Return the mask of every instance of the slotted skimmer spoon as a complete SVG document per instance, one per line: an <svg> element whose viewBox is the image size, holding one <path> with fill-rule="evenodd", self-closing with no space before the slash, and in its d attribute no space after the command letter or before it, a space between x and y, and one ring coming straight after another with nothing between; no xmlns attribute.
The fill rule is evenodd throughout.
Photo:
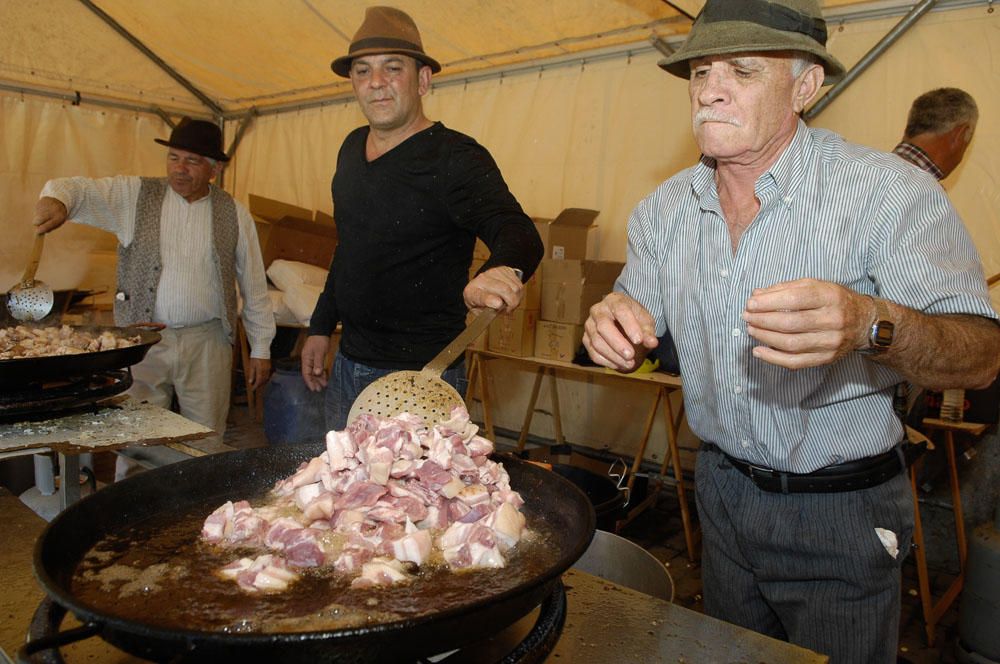
<svg viewBox="0 0 1000 664"><path fill-rule="evenodd" d="M33 321L40 320L49 314L53 308L54 294L51 288L43 282L34 279L39 265L45 236L39 233L35 238L30 259L19 283L9 291L7 299L7 306L11 316L20 321Z"/></svg>
<svg viewBox="0 0 1000 664"><path fill-rule="evenodd" d="M352 406L348 416L348 424L364 412L385 418L407 412L420 416L429 425L448 419L454 406L465 406L464 397L441 377L445 369L474 341L482 334L497 314L497 309L484 309L467 327L420 371L408 370L394 372L374 381L361 392Z"/></svg>

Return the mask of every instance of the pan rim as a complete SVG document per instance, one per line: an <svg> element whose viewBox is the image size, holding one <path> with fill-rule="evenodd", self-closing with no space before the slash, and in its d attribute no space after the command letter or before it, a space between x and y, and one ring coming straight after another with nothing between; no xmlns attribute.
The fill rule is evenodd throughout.
<svg viewBox="0 0 1000 664"><path fill-rule="evenodd" d="M493 604L512 602L523 596L534 604L542 598L553 581L562 575L587 550L596 528L596 513L590 501L578 487L564 478L516 457L501 453L494 453L491 458L516 465L529 477L547 477L571 495L579 506L585 507L586 522L581 532L585 534L547 570L531 581L526 589L523 584L444 610L382 623L341 629L288 632L229 632L167 627L113 615L80 602L63 584L51 575L44 562L45 549L53 532L57 531L65 521L81 511L113 485L83 499L55 517L45 528L35 543L33 562L36 580L46 593L83 623L99 626L102 634L108 630L169 642L193 644L200 643L238 647L325 641L341 644L355 640L405 633L423 628L444 627L462 614L482 610ZM118 484L142 479L146 475L172 469L212 457L200 457L152 470ZM226 491L221 491L216 495L200 496L197 503L226 498ZM274 448L249 448L222 454L246 454ZM315 444L282 447L286 448L301 448L315 451ZM143 516L147 518L160 512L153 511ZM80 563L77 556L73 565Z"/></svg>

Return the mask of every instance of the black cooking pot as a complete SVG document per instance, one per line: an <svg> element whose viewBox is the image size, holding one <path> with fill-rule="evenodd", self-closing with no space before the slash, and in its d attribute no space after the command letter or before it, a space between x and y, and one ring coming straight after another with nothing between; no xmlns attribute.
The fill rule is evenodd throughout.
<svg viewBox="0 0 1000 664"><path fill-rule="evenodd" d="M140 336L140 341L137 345L104 351L65 355L58 355L4 360L0 360L0 389L10 389L41 382L88 376L98 372L125 368L142 361L151 346L160 341L161 337L157 331L143 327L121 327L86 325L72 327L76 330L98 335L108 330L119 337Z"/></svg>
<svg viewBox="0 0 1000 664"><path fill-rule="evenodd" d="M287 633L226 633L167 628L110 615L81 602L70 589L74 570L92 546L106 536L155 516L180 514L206 502L221 502L259 495L320 451L313 444L250 449L198 458L149 471L103 489L66 509L49 524L36 543L34 562L37 579L50 597L75 615L85 626L78 634L65 634L27 644L21 652L31 653L95 633L117 647L142 658L174 662L246 662L359 663L409 661L466 645L500 630L524 616L549 595L560 576L586 551L595 530L595 513L589 500L578 488L560 476L513 457L499 457L510 475L512 488L520 492L529 524L541 522L548 524L555 561L527 581L494 596L470 586L467 600L459 606L409 619L348 629Z"/></svg>
<svg viewBox="0 0 1000 664"><path fill-rule="evenodd" d="M552 463L552 471L565 478L581 489L591 502L595 509L598 529L610 531L614 531L618 519L624 516L623 512L627 501L627 495L609 476L600 474L586 469L568 464Z"/></svg>

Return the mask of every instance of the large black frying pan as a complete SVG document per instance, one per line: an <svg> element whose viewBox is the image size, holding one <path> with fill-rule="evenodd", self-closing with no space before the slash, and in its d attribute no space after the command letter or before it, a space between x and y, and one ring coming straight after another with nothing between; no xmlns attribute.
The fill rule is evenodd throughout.
<svg viewBox="0 0 1000 664"><path fill-rule="evenodd" d="M110 331L118 337L140 336L140 343L133 346L103 351L66 355L0 360L0 389L18 388L34 383L78 377L83 377L102 371L120 369L134 365L142 360L151 346L161 340L160 334L152 329L143 327L122 327L84 325L72 327L77 330L94 334Z"/></svg>
<svg viewBox="0 0 1000 664"><path fill-rule="evenodd" d="M155 515L182 513L207 501L223 502L258 495L320 451L313 444L250 449L198 458L149 471L109 486L69 507L51 522L36 543L34 563L38 581L53 600L69 610L86 626L81 635L95 634L133 655L157 661L184 662L248 662L357 663L410 661L465 645L497 632L528 613L549 595L561 576L587 549L595 529L595 512L590 502L578 488L558 475L513 457L499 456L511 477L511 486L523 496L529 524L537 519L549 522L556 561L528 581L491 596L472 586L464 605L414 618L356 628L290 633L225 633L167 628L108 615L82 603L70 589L73 572L86 553L99 539ZM33 653L37 648L29 643L25 648Z"/></svg>

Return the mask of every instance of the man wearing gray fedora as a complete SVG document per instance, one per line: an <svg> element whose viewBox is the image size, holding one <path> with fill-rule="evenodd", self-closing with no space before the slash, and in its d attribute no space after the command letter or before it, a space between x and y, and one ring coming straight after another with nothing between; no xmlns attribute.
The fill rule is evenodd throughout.
<svg viewBox="0 0 1000 664"><path fill-rule="evenodd" d="M826 26L817 0L708 0L681 49L659 63L669 73L689 80L693 132L703 155L699 163L667 180L635 208L628 223L628 261L612 293L591 309L583 340L596 363L630 372L668 329L677 345L690 428L703 442L696 461L695 486L703 540L702 576L708 614L828 655L837 664L896 662L901 589L900 568L910 546L914 519L902 425L893 408L893 386L904 380L939 388L986 386L1000 370L1000 330L988 297L980 261L958 215L939 186L896 157L847 142L832 132L807 127L799 116L824 85L842 78L844 67L826 50Z"/></svg>
<svg viewBox="0 0 1000 664"><path fill-rule="evenodd" d="M316 392L326 387L326 423L330 429L343 429L353 401L368 384L389 372L421 369L464 329L468 309L487 307L510 312L521 302L523 282L532 275L544 252L538 232L508 188L488 151L469 137L426 118L421 99L430 89L431 75L441 69L438 62L425 53L418 29L410 16L392 7L370 7L346 54L331 62L334 73L350 79L367 124L348 134L339 151L332 192L339 242L324 290L311 317L308 338L302 352L302 374L308 386ZM471 281L467 278L477 237L490 249L490 257ZM336 323L343 324L340 345L328 382L324 361ZM464 394L465 368L462 360L444 372L443 378Z"/></svg>

